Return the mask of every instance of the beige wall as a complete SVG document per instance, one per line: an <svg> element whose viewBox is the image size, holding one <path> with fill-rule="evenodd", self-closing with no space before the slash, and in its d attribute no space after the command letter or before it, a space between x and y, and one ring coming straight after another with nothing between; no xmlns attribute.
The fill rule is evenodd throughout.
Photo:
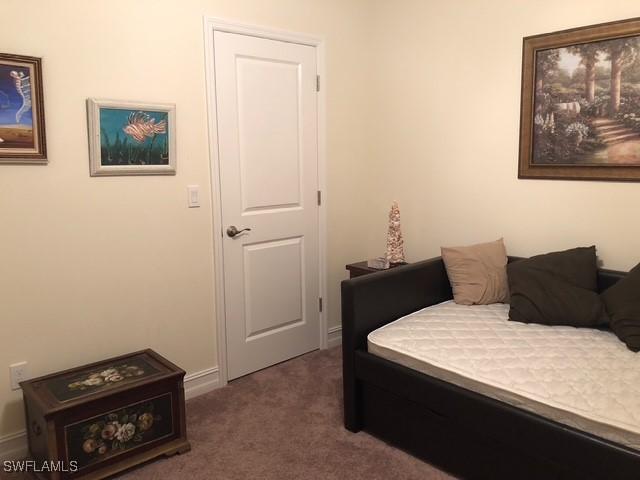
<svg viewBox="0 0 640 480"><path fill-rule="evenodd" d="M209 196L202 15L210 15L327 37L328 136L330 325L339 324L339 282L346 262L384 253L387 208L394 198L400 202L408 258L412 261L437 254L441 244L465 244L504 236L510 253L522 255L595 242L607 267L626 269L638 261L640 184L517 180L517 166L521 41L523 36L640 15L636 1L454 0L448 2L416 0L183 0L179 1L127 0L4 0L0 22L0 44L3 51L44 57L49 166L1 166L0 171L0 437L23 428L19 393L9 391L8 364L27 359L33 376L150 345L192 373L216 365L212 261L211 207L206 201L200 209L186 209L186 184L201 184L203 199ZM88 96L177 103L178 111L178 175L174 177L89 178L84 101Z"/></svg>
<svg viewBox="0 0 640 480"><path fill-rule="evenodd" d="M370 136L374 143L370 166L377 180L371 200L369 256L378 253L384 240L389 203L396 198L400 204L407 256L411 261L439 254L439 246L471 243L504 237L510 254L525 255L580 245L596 244L606 267L627 269L640 261L638 209L640 202L640 184L527 180L517 180L517 169L522 36L640 16L640 7L636 1L535 0L464 0L440 1L406 0L399 2L377 0L373 25L377 68Z"/></svg>
<svg viewBox="0 0 640 480"><path fill-rule="evenodd" d="M331 325L338 324L338 281L344 276L344 263L357 257L362 229L355 221L365 199L339 201L349 197L350 183L366 162L364 114L368 99L362 85L366 84L365 0L202 0L161 1L153 0L3 0L0 22L1 51L43 57L49 166L0 166L0 437L23 429L21 394L9 390L8 364L26 359L34 376L142 348L152 347L191 373L217 365L213 290L212 215L210 201L203 31L202 20L205 14L326 37L327 68L328 172L330 233L329 240ZM89 178L85 102L87 96L177 103L177 177ZM186 208L186 185L200 184L204 201L200 209Z"/></svg>

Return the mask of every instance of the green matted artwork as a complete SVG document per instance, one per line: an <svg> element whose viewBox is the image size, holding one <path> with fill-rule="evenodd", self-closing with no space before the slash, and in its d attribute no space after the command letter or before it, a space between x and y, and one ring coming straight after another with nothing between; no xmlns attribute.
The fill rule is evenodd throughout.
<svg viewBox="0 0 640 480"><path fill-rule="evenodd" d="M631 19L524 38L523 46L523 68L519 168L519 178L640 181L640 19Z"/></svg>
<svg viewBox="0 0 640 480"><path fill-rule="evenodd" d="M119 175L172 175L176 173L175 143L175 104L151 104L108 100L88 99L87 104L89 132L90 160L90 171L92 176Z"/></svg>

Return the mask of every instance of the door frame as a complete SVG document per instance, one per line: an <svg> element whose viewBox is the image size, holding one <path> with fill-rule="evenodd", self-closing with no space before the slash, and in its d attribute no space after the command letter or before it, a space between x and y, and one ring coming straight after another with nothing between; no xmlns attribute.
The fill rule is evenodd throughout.
<svg viewBox="0 0 640 480"><path fill-rule="evenodd" d="M206 82L210 176L213 223L213 241L214 303L219 383L221 387L228 383L227 359L223 241L223 234L217 119L217 103L215 85L214 32L219 31L312 46L316 48L317 62L317 74L321 79L320 89L317 96L318 160L318 185L322 198L319 208L319 295L323 300L323 306L319 319L319 349L327 349L328 338L327 259L327 213L326 136L326 85L325 60L325 43L322 37L309 35L269 28L227 20L216 17L204 16Z"/></svg>

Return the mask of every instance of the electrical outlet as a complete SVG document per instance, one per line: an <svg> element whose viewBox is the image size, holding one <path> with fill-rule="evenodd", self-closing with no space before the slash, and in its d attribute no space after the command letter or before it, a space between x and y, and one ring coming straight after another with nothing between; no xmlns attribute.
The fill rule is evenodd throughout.
<svg viewBox="0 0 640 480"><path fill-rule="evenodd" d="M20 383L28 379L27 366L27 362L19 362L9 366L10 369L11 387L12 390L20 390Z"/></svg>

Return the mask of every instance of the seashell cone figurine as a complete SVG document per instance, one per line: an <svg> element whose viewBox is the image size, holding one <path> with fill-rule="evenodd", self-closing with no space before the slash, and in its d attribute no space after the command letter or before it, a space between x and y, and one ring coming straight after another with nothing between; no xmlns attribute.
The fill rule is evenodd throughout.
<svg viewBox="0 0 640 480"><path fill-rule="evenodd" d="M389 214L389 224L387 236L387 245L386 258L390 265L406 264L404 255L403 240L400 222L400 213L398 203L394 201Z"/></svg>

